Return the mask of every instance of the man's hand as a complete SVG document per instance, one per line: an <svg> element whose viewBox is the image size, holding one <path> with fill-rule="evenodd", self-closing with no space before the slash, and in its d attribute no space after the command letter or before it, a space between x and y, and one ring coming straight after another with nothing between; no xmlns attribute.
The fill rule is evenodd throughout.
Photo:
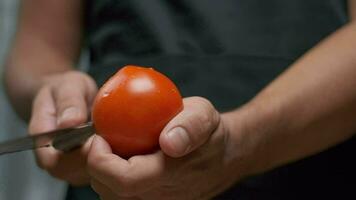
<svg viewBox="0 0 356 200"><path fill-rule="evenodd" d="M99 136L94 137L88 156L88 171L91 177L91 184L94 190L100 195L103 200L122 199L186 199L204 199L213 197L227 188L240 178L241 173L237 169L241 168L233 164L234 157L230 154L233 147L229 143L229 130L226 123L225 117L220 115L211 104L210 102L202 98L193 97L184 99L184 110L173 119L169 123L162 132L160 136L160 145L162 150L150 155L142 155L131 157L128 161L118 156L113 154L109 145L104 139Z"/></svg>
<svg viewBox="0 0 356 200"><path fill-rule="evenodd" d="M81 124L87 121L90 114L90 107L97 91L96 83L87 75L83 73L75 71L71 71L44 78L43 84L36 96L33 104L32 113L29 129L30 134L34 134L54 130L52 129L64 128ZM40 167L46 170L53 176L66 181L74 185L81 185L89 183L89 179L85 168L87 155L90 145L89 139L80 149L64 153L58 151L51 147L39 149L35 151L38 164Z"/></svg>

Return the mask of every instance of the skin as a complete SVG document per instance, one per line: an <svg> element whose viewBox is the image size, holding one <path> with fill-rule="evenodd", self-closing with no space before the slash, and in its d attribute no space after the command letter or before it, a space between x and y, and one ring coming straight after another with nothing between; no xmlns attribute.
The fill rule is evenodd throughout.
<svg viewBox="0 0 356 200"><path fill-rule="evenodd" d="M356 18L356 8L355 10L356 6L356 1L354 0L349 0L348 2L349 14L352 20L355 20Z"/></svg>
<svg viewBox="0 0 356 200"><path fill-rule="evenodd" d="M49 149L37 153L38 163L52 174L73 184L84 184L90 182L95 191L105 200L120 199L208 199L223 191L244 177L260 173L322 151L352 137L356 130L356 93L354 87L356 83L356 24L354 20L328 37L302 57L254 98L242 107L227 113L218 113L208 100L198 97L184 98L184 110L167 125L160 135L160 145L162 150L150 155L135 156L125 160L112 153L110 146L100 136L96 136L78 151L66 154ZM58 5L49 10L47 19L40 18L30 9L36 9L38 5L43 5L49 0L27 0L23 7L23 12L26 18L22 20L8 63L6 83L9 95L18 111L24 116L28 116L29 110L22 106L25 99L29 101L34 100L30 125L30 132L34 133L83 122L88 114L92 98L96 92L96 87L91 78L82 73L73 71L76 56L79 48L79 23L74 25L80 5L70 1L55 1ZM53 27L46 29L30 28L34 25L39 26L52 18L62 22L46 24ZM355 0L349 0L350 16L355 20L356 6ZM67 172L73 169L78 169L78 177L82 177L80 183ZM69 107L76 108L72 114L63 117L63 110ZM60 15L67 12L71 13L62 21ZM27 51L33 45L38 47L36 51ZM73 85L79 84L77 89L62 83ZM59 50L53 43L61 44ZM302 143L304 148L294 148ZM64 29L59 29L59 24L64 25ZM63 31L68 34L59 34L58 31ZM81 169L85 166L85 158L87 171ZM51 38L40 40L36 37ZM66 12L58 12L65 8ZM40 58L36 52L41 52ZM55 67L52 63L59 63ZM70 93L77 96L66 95Z"/></svg>
<svg viewBox="0 0 356 200"><path fill-rule="evenodd" d="M29 120L29 134L39 133L80 124L88 120L91 105L97 90L95 83L92 78L82 72L76 71L75 66L79 55L81 43L81 1L63 0L27 0L22 2L20 19L15 40L7 61L5 71L5 84L9 98L18 114L25 120ZM89 184L89 177L85 170L87 154L90 146L90 139L82 148L68 154L64 154L52 148L39 149L35 151L38 165L53 176L69 182L74 185L84 185Z"/></svg>

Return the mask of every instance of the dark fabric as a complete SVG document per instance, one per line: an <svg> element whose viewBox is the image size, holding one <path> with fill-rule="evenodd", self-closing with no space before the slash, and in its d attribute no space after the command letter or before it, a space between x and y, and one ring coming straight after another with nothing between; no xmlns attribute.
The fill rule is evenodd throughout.
<svg viewBox="0 0 356 200"><path fill-rule="evenodd" d="M230 110L247 102L272 80L281 73L298 58L320 41L347 22L346 4L345 0L272 0L268 1L256 0L182 0L178 1L160 0L143 1L139 0L88 0L87 37L91 52L91 64L90 73L100 85L121 67L127 64L134 64L153 67L169 76L177 85L184 96L203 96L211 100L220 111ZM314 199L355 199L356 195L352 192L356 184L351 182L356 178L355 165L352 160L356 147L354 138L329 150L319 154L274 170L259 176L250 178L241 182L216 199Z"/></svg>
<svg viewBox="0 0 356 200"><path fill-rule="evenodd" d="M88 186L84 187L75 187L69 186L67 192L66 199L64 200L99 200L99 196Z"/></svg>
<svg viewBox="0 0 356 200"><path fill-rule="evenodd" d="M294 58L298 57L323 38L345 23L347 19L345 9L345 2L338 0L274 0L270 1L252 0L223 0L219 1L211 0L182 0L178 1L158 0L143 1L139 0L119 1L107 0L92 1L89 23L90 38L93 59L95 63L115 58L139 57L157 55L187 55L191 56L202 55L224 55L229 54Z"/></svg>
<svg viewBox="0 0 356 200"><path fill-rule="evenodd" d="M278 200L296 200L317 199L326 200L330 199L335 200L347 200L356 199L355 189L356 185L355 181L356 177L355 169L356 165L353 161L352 155L355 151L356 143L356 139L354 138L324 152L305 159L274 170L263 175L250 178L237 185L215 199L261 200L259 199Z"/></svg>

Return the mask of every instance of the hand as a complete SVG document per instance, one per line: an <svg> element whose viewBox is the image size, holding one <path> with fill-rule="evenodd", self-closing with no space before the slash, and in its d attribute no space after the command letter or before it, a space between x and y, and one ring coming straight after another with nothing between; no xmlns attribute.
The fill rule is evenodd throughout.
<svg viewBox="0 0 356 200"><path fill-rule="evenodd" d="M184 99L184 110L168 123L160 135L160 145L162 150L150 155L140 155L132 157L128 160L123 159L118 156L113 154L109 145L102 137L98 136L94 137L88 156L88 171L91 177L91 184L93 188L100 196L103 200L126 199L206 199L214 196L226 189L234 183L240 178L239 168L233 163L232 148L229 141L229 131L225 117L220 115L206 99L195 97Z"/></svg>
<svg viewBox="0 0 356 200"><path fill-rule="evenodd" d="M55 129L68 127L78 125L87 121L90 113L90 107L97 91L96 83L87 75L83 73L74 71L64 73L46 77L34 100L29 128L30 134L34 134L49 131ZM37 149L35 153L38 165L55 177L66 181L73 185L83 185L89 183L89 178L86 170L86 159L90 144L90 139L81 148L70 152L63 153L54 149L53 147Z"/></svg>

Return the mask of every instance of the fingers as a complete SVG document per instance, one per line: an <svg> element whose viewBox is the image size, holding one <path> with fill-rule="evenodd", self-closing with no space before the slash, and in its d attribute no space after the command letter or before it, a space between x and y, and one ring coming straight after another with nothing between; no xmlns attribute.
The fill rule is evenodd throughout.
<svg viewBox="0 0 356 200"><path fill-rule="evenodd" d="M184 106L183 111L170 121L167 125L162 132L160 136L160 145L163 152L168 155L172 157L180 157L185 155L191 152L203 144L208 140L210 136L219 125L220 116L211 103L207 100L203 98L197 97L191 97L183 100Z"/></svg>
<svg viewBox="0 0 356 200"><path fill-rule="evenodd" d="M29 134L36 134L49 131L56 129L56 112L54 102L54 100L48 87L40 90L33 103L33 110L31 120L29 126ZM55 164L54 162L57 155L56 151L51 148L46 148L44 149L37 149L36 151L37 157L36 155L37 162L40 167L44 169Z"/></svg>
<svg viewBox="0 0 356 200"><path fill-rule="evenodd" d="M91 145L91 139L90 137L82 147L72 151L63 153L52 148L40 149L45 152L41 154L40 160L48 160L51 162L44 163L43 169L45 169L51 175L55 177L66 181L75 186L80 186L89 184L90 177L86 171L87 154ZM49 155L48 151L56 153L52 155Z"/></svg>
<svg viewBox="0 0 356 200"><path fill-rule="evenodd" d="M50 131L54 129L56 129L56 112L54 100L52 95L51 94L50 88L47 87L39 91L39 92L35 99L34 99L32 111L32 116L29 125L29 130L30 134L34 134L44 132Z"/></svg>
<svg viewBox="0 0 356 200"><path fill-rule="evenodd" d="M88 171L91 177L95 179L109 188L116 193L116 195L123 197L131 197L142 193L153 187L163 175L164 169L164 157L162 153L158 153L144 156L135 156L127 160L125 160L116 155L112 154L110 147L106 141L101 136L95 136L92 143L88 156Z"/></svg>
<svg viewBox="0 0 356 200"><path fill-rule="evenodd" d="M87 84L87 81L83 80L72 82L68 81L63 83L58 87L54 86L53 94L55 101L56 105L57 117L57 126L63 128L68 127L84 123L87 119L89 115L88 107L88 103L87 99L88 93L94 93L89 91L90 89ZM73 85L74 82L77 85Z"/></svg>
<svg viewBox="0 0 356 200"><path fill-rule="evenodd" d="M85 74L77 72L69 72L52 76L47 78L44 86L40 89L34 100L31 119L29 129L30 134L37 134L60 128L77 125L86 121L89 114L89 109L90 103L94 97L97 89L95 83ZM89 176L85 170L88 152L90 147L90 139L81 148L68 153L63 153L51 147L38 149L36 151L36 158L39 166L53 176L69 182L74 185L81 185L89 183Z"/></svg>
<svg viewBox="0 0 356 200"><path fill-rule="evenodd" d="M170 177L172 177L172 170L169 169L172 167L172 158L166 157L160 150L154 154L136 156L132 157L128 160L123 159L113 153L108 143L101 136L95 136L89 151L87 164L89 174L93 180L92 184L96 191L104 195L113 192L118 197L122 197L129 198L143 195L157 188L162 187L162 184L170 184ZM218 126L220 121L220 115L214 108L209 101L202 98L195 97L193 98L188 98L184 100L184 110L173 119L165 128L162 132L160 138L160 144L163 151L167 154L174 157L179 157L189 153L203 144L207 141Z"/></svg>
<svg viewBox="0 0 356 200"><path fill-rule="evenodd" d="M31 127L30 132L43 132L57 128L63 128L80 124L85 122L89 115L89 108L96 94L97 90L95 82L85 74L78 72L71 71L58 77L52 77L51 81L46 86L42 88L36 96L33 107L33 111L31 121L35 121L34 127ZM48 128L49 121L51 126ZM46 123L41 126L42 122Z"/></svg>

